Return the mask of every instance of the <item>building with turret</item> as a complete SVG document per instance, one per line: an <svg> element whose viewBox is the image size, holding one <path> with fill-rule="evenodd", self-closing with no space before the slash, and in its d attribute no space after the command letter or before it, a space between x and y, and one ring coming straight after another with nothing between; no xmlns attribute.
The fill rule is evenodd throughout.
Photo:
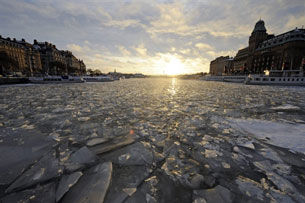
<svg viewBox="0 0 305 203"><path fill-rule="evenodd" d="M239 50L234 58L233 62L233 66L232 73L245 74L251 73L258 74L262 74L266 70L289 70L298 69L302 68L305 69L304 65L301 61L305 59L305 29L296 28L282 34L276 36L273 34L268 34L263 20L259 20L255 25L253 30L249 38L248 46Z"/></svg>

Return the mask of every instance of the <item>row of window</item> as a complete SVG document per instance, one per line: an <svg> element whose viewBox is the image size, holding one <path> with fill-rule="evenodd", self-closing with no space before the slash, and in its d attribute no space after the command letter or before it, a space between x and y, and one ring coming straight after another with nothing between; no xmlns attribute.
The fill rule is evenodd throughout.
<svg viewBox="0 0 305 203"><path fill-rule="evenodd" d="M282 82L289 81L287 82L294 81L298 81L296 82L300 81L304 81L304 78L291 78L293 79L287 78L279 78L278 80L279 82L284 81ZM276 79L274 78L262 78L262 81L276 81ZM255 78L255 81L261 81L261 78ZM252 80L252 78L249 79Z"/></svg>
<svg viewBox="0 0 305 203"><path fill-rule="evenodd" d="M278 41L276 40L275 40L271 42L267 42L263 43L260 47L266 47L267 45L269 46L273 44L277 44L279 42L279 43L283 42L283 39L279 39ZM297 38L304 38L305 40L305 35L301 35L297 34L298 35L293 35L287 36L284 40L294 39Z"/></svg>
<svg viewBox="0 0 305 203"><path fill-rule="evenodd" d="M0 43L6 45L13 47L20 48L24 48L22 46L15 43L11 43L7 41L1 40L0 39Z"/></svg>

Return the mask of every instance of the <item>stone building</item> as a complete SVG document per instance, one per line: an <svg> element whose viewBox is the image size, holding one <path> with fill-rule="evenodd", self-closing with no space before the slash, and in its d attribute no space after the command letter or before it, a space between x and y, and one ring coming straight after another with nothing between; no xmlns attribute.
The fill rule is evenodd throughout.
<svg viewBox="0 0 305 203"><path fill-rule="evenodd" d="M34 49L32 45L28 43L23 39L21 41L17 41L15 38L11 40L10 38L2 38L0 35L0 51L2 58L0 61L0 74L6 74L19 73L24 74L29 76L39 72L41 72L41 64L40 55L38 51Z"/></svg>
<svg viewBox="0 0 305 203"><path fill-rule="evenodd" d="M39 51L41 58L42 70L43 74L54 75L63 75L67 73L66 60L61 51L58 50L55 45L52 44L47 42L38 42L34 39L34 47Z"/></svg>
<svg viewBox="0 0 305 203"><path fill-rule="evenodd" d="M297 28L276 36L272 34L268 34L263 20L259 20L256 24L249 38L248 46L244 48L239 50L233 60L233 64L232 74L246 74L250 73L257 74L263 74L265 70L290 70L303 68L305 70L305 66L303 62L301 62L305 60L305 29L299 29ZM215 71L210 73L215 75ZM216 73L219 74L219 71Z"/></svg>
<svg viewBox="0 0 305 203"><path fill-rule="evenodd" d="M247 46L246 48L240 49L237 53L233 60L233 68L232 73L237 74L245 72L247 72L247 64L248 54L249 50Z"/></svg>
<svg viewBox="0 0 305 203"><path fill-rule="evenodd" d="M255 73L260 74L264 73L264 70L288 70L299 69L302 65L302 61L305 56L305 29L301 29L295 28L295 29L282 34L276 36L272 34L268 34L265 25L264 21L260 20L255 24L254 30L249 38L249 45L245 48L238 51L238 53L234 59L234 70L237 69L241 62L245 64L242 72L249 73Z"/></svg>
<svg viewBox="0 0 305 203"><path fill-rule="evenodd" d="M19 41L15 39L7 38L3 38L0 34L0 75L18 75L20 74L29 76L46 74L53 75L65 75L69 74L78 75L82 75L86 73L86 67L83 61L78 59L69 51L62 51L57 49L55 45L47 42L38 42L35 39L33 44L28 43L23 39Z"/></svg>
<svg viewBox="0 0 305 203"><path fill-rule="evenodd" d="M215 75L220 75L225 74L231 72L232 72L233 64L233 59L228 56L221 56L215 59L216 60L211 61L210 66L210 74Z"/></svg>
<svg viewBox="0 0 305 203"><path fill-rule="evenodd" d="M55 75L80 75L85 74L86 70L86 66L85 66L84 62L78 59L73 55L71 51L68 51L58 50L55 45L52 44L47 42L38 42L34 39L34 46L40 53L43 72L44 74Z"/></svg>

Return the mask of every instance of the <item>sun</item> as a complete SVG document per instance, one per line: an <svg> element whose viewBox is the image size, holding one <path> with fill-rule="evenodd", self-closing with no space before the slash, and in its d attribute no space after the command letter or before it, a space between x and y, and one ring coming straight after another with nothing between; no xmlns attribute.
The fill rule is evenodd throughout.
<svg viewBox="0 0 305 203"><path fill-rule="evenodd" d="M176 75L185 73L186 69L185 70L185 66L181 61L181 60L173 56L172 56L169 61L165 64L164 70L165 74L170 75Z"/></svg>

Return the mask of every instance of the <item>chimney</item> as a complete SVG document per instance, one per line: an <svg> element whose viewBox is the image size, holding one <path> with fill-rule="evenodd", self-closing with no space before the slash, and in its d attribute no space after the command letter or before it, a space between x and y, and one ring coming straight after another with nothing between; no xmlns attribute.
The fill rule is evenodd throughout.
<svg viewBox="0 0 305 203"><path fill-rule="evenodd" d="M34 40L34 44L38 44L37 40L35 38Z"/></svg>
<svg viewBox="0 0 305 203"><path fill-rule="evenodd" d="M13 41L16 42L16 38L13 38Z"/></svg>
<svg viewBox="0 0 305 203"><path fill-rule="evenodd" d="M10 41L11 41L10 37L7 37L7 40Z"/></svg>
<svg viewBox="0 0 305 203"><path fill-rule="evenodd" d="M25 39L21 38L23 39L20 41L25 42Z"/></svg>

